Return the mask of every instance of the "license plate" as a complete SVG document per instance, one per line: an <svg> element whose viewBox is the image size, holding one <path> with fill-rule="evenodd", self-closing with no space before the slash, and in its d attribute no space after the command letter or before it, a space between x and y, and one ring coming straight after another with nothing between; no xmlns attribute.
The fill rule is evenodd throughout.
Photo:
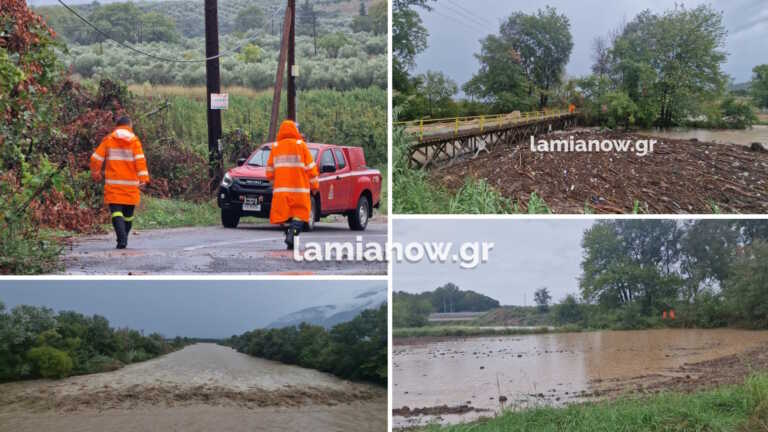
<svg viewBox="0 0 768 432"><path fill-rule="evenodd" d="M262 209L261 199L258 197L246 197L242 207L243 211L249 211L260 212Z"/></svg>

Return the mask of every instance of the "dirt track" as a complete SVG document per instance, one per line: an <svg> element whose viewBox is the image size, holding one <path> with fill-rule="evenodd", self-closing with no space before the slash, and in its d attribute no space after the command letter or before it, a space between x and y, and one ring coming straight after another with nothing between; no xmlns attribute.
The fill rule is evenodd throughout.
<svg viewBox="0 0 768 432"><path fill-rule="evenodd" d="M214 344L197 344L154 360L129 366L113 372L73 377L58 381L45 380L0 384L0 430L29 431L60 430L213 430L360 430L383 431L386 427L386 390L373 386L348 382L321 372L254 358Z"/></svg>
<svg viewBox="0 0 768 432"><path fill-rule="evenodd" d="M222 227L205 227L150 230L139 230L132 232L127 250L115 250L114 233L76 238L65 252L63 259L66 274L82 275L105 274L114 275L206 274L386 274L387 262L342 261L297 263L290 252L286 251L281 228L268 225L250 225L246 224L236 229L226 229ZM301 234L301 242L351 242L355 244L357 235L362 235L364 245L370 243L384 244L387 239L387 223L370 223L368 229L362 233L349 230L346 223L319 223L314 232Z"/></svg>
<svg viewBox="0 0 768 432"><path fill-rule="evenodd" d="M660 138L653 153L642 157L632 153L566 153L562 152L538 153L531 152L529 142L513 147L499 145L489 154L482 154L476 159L463 161L431 173L435 181L454 191L462 187L466 178L484 179L505 197L521 203L524 211L530 196L534 191L556 213L584 213L585 209L599 213L631 213L636 200L640 205L640 211L650 213L712 213L716 210L726 213L768 214L768 153L752 151L745 146L665 139ZM583 129L536 137L536 139L567 139L572 135L575 140L604 139L643 139L648 137L627 133L601 133L588 129Z"/></svg>

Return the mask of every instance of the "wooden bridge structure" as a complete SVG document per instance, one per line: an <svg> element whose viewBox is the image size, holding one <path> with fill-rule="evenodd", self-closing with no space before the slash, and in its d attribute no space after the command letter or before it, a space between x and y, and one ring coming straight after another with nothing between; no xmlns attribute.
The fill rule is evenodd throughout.
<svg viewBox="0 0 768 432"><path fill-rule="evenodd" d="M571 112L567 110L541 111L482 116L435 119L426 119L404 122L396 122L394 127L404 127L407 134L414 138L416 142L409 147L409 164L413 167L424 169L449 163L459 158L471 155L475 157L482 151L490 151L498 144L514 144L529 140L531 136L545 134L555 130L563 130L576 126L579 112Z"/></svg>

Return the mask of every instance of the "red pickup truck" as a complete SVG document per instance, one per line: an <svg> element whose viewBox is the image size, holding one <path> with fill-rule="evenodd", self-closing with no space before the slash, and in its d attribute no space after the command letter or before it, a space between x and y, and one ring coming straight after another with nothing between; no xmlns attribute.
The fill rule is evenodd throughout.
<svg viewBox="0 0 768 432"><path fill-rule="evenodd" d="M310 222L304 227L311 232L315 223L325 216L335 214L346 215L351 230L364 231L375 207L379 209L382 177L379 171L366 166L363 148L310 143L308 147L314 159L317 163L320 174L320 189L312 193L312 205ZM264 144L247 158L238 160L238 166L229 170L225 175L219 189L217 202L220 208L222 225L228 228L236 228L241 217L250 216L265 218L269 217L272 194L272 183L266 179L266 166L272 144Z"/></svg>

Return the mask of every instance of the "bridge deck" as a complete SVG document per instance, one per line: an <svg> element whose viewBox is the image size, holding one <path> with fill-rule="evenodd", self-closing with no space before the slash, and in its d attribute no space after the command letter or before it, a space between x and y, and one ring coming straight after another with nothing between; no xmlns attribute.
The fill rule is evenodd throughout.
<svg viewBox="0 0 768 432"><path fill-rule="evenodd" d="M576 113L571 113L567 111L558 111L556 112L536 112L512 114L444 119L422 120L396 123L396 125L405 126L406 132L410 135L418 138L420 144L429 144L459 138L475 136L494 131L504 130L515 127L528 125L576 116Z"/></svg>
<svg viewBox="0 0 768 432"><path fill-rule="evenodd" d="M410 165L425 168L435 164L445 163L470 153L478 154L499 142L518 142L527 135L547 132L550 126L557 129L571 127L576 121L577 113L565 111L550 112L518 113L487 116L430 120L396 123L396 125L405 126L406 132L418 140L409 147Z"/></svg>

